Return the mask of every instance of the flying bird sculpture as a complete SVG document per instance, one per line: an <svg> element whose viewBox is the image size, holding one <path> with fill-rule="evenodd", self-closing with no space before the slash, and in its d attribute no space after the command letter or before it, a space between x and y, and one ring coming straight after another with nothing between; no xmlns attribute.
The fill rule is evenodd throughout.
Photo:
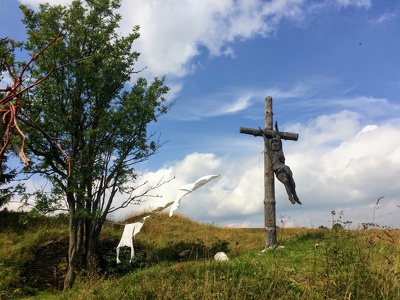
<svg viewBox="0 0 400 300"><path fill-rule="evenodd" d="M183 186L178 189L179 193L177 197L173 203L172 201L172 204L170 208L169 216L172 217L174 211L178 209L180 206L180 202L183 197L188 194L192 192L198 188L204 185L210 181L220 176L221 175L207 175L198 179L196 182L187 184Z"/></svg>
<svg viewBox="0 0 400 300"><path fill-rule="evenodd" d="M192 192L198 188L204 185L210 181L220 176L221 175L207 175L198 179L196 182L187 184L183 186L178 189L178 195L174 201L169 202L163 206L158 207L154 209L147 214L143 216L142 222L138 222L125 225L123 233L120 242L117 247L116 251L117 255L117 263L121 263L119 257L120 247L126 246L131 248L131 252L130 263L134 257L134 251L133 242L132 238L138 233L139 233L143 225L145 220L150 217L171 206L169 216L172 217L174 211L179 208L181 199L186 195Z"/></svg>

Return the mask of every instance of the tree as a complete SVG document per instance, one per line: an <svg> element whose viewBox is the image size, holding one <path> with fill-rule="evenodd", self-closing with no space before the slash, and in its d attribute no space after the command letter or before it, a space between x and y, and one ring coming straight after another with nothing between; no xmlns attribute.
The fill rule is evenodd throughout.
<svg viewBox="0 0 400 300"><path fill-rule="evenodd" d="M140 54L131 50L134 42L139 36L139 26L134 27L132 33L124 37L117 33L120 16L114 11L120 7L120 0L88 0L84 3L78 0L67 6L41 5L38 13L21 5L28 36L25 48L33 52L47 44L52 37L62 30L61 37L42 56L37 59L31 69L32 76L39 78L58 65L85 57L90 58L56 71L25 98L24 108L30 119L25 120L30 126L26 128L29 152L33 153L31 170L48 178L52 184L52 197L66 201L69 215L69 235L68 268L64 288L72 287L77 268L92 269L98 239L105 220L109 213L141 201L142 197L160 185L161 181L154 186L146 186L145 191L137 194L138 185L134 185L139 175L135 169L135 165L150 158L162 144L154 133L149 133L147 127L170 109L173 103L167 104L164 97L169 89L164 83L165 78L156 78L149 84L145 78L139 78L127 89L127 84L138 72L133 67ZM121 205L113 206L116 194L122 194L126 196ZM46 134L34 128L45 128Z"/></svg>

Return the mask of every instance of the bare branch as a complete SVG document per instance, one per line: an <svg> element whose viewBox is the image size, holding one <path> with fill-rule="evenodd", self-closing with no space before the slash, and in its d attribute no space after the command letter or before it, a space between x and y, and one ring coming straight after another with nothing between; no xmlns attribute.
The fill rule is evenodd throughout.
<svg viewBox="0 0 400 300"><path fill-rule="evenodd" d="M164 176L154 185L149 186L148 186L148 184L150 182L147 181L130 188L130 194L128 198L118 207L110 207L108 213L110 213L126 207L132 204L137 204L143 201L142 199L148 197L153 198L157 198L161 197L158 195L154 195L148 194L151 192L162 186L167 183L171 182L174 178L168 179L169 180L164 180ZM149 187L147 187L144 191L137 195L133 194L140 188L144 186L147 186Z"/></svg>

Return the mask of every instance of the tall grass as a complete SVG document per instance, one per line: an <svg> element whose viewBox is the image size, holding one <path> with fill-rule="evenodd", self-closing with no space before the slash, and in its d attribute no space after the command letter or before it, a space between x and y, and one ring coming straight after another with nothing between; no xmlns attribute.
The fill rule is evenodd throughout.
<svg viewBox="0 0 400 300"><path fill-rule="evenodd" d="M46 291L37 290L32 299L218 299L400 299L400 274L399 245L400 232L396 230L368 230L364 231L337 229L298 229L289 228L279 229L280 247L262 252L264 241L263 229L235 229L197 223L178 215L171 218L164 214L159 214L148 221L133 243L142 255L143 265L136 265L123 276L113 276L101 275L88 278L78 277L76 284L70 292ZM223 262L216 262L210 258L209 252L213 249L213 245L227 245L223 242L228 242L230 260ZM187 247L198 250L195 255L180 260L175 255ZM108 236L120 236L122 228L115 225L107 225L104 232ZM26 250L43 237L43 231L25 245ZM14 236L14 255L18 255L18 238ZM1 246L11 248L11 241L6 241ZM122 265L130 266L126 259ZM17 280L9 273L10 279ZM18 295L9 293L8 297ZM112 254L113 262L116 257ZM4 273L0 268L0 275Z"/></svg>
<svg viewBox="0 0 400 300"><path fill-rule="evenodd" d="M281 248L268 250L264 253L258 250L245 251L225 262L200 259L178 263L163 262L148 268L135 271L121 278L95 280L88 289L87 282L79 282L70 293L59 293L55 295L47 295L48 299L209 299L400 299L400 273L399 248L388 239L384 241L377 238L382 232L361 233L357 231L333 230L297 230L287 229L281 234L290 233ZM391 231L389 235L399 238L399 232Z"/></svg>

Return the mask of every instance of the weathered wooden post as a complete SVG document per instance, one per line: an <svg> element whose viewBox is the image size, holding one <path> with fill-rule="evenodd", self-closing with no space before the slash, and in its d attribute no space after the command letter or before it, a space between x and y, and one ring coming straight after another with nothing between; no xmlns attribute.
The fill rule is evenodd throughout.
<svg viewBox="0 0 400 300"><path fill-rule="evenodd" d="M276 223L276 206L275 193L274 174L270 157L268 153L267 145L265 142L264 147L264 219L265 241L265 248L267 249L269 246L277 244ZM265 120L264 131L269 130L273 131L273 116L272 101L272 97L265 97Z"/></svg>
<svg viewBox="0 0 400 300"><path fill-rule="evenodd" d="M284 184L290 200L294 205L296 203L301 204L296 194L294 181L289 167L284 164L285 161L281 144L281 139L297 141L299 135L295 133L279 132L277 125L277 123L275 132L273 129L273 121L272 98L269 96L265 98L265 121L264 130L240 127L240 133L251 134L255 136L263 136L265 141L264 146L264 218L265 240L265 248L272 246L277 244L276 223L276 205L275 196L274 173L280 181ZM280 148L276 147L280 142Z"/></svg>

